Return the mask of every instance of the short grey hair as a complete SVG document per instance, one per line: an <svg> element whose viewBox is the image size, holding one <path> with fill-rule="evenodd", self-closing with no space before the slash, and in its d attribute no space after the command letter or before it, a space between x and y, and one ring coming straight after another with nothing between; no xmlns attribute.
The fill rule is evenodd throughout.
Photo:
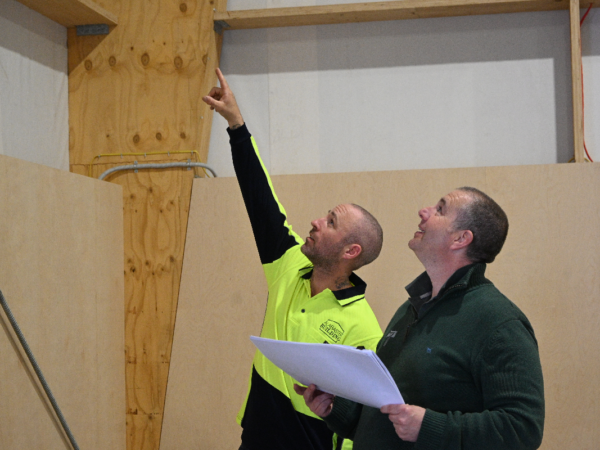
<svg viewBox="0 0 600 450"><path fill-rule="evenodd" d="M462 206L454 222L454 230L470 230L473 234L473 242L467 247L466 256L472 262L492 263L500 252L506 239L509 225L507 215L499 205L488 195L473 187L461 187L456 190L469 194L471 201Z"/></svg>

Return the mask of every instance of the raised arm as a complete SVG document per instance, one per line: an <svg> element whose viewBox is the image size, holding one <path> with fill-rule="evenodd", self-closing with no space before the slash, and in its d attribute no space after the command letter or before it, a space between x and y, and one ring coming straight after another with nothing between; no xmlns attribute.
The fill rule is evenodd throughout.
<svg viewBox="0 0 600 450"><path fill-rule="evenodd" d="M234 95L220 70L216 71L221 86L213 88L202 100L227 120L234 168L250 220L262 265L270 263L280 258L288 249L303 242L293 231L287 222L285 210L278 200L271 183L269 175L261 160L255 140L250 134L246 127Z"/></svg>

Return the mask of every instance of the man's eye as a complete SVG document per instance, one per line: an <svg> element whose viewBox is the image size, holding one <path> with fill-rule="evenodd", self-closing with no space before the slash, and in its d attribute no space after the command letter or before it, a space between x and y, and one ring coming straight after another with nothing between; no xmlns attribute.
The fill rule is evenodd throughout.
<svg viewBox="0 0 600 450"><path fill-rule="evenodd" d="M440 213L442 212L442 208L441 206L437 206L436 210L439 214Z"/></svg>

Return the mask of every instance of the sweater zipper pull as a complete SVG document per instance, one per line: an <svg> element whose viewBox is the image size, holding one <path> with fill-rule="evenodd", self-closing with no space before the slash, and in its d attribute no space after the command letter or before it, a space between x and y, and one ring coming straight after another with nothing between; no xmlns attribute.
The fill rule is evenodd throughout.
<svg viewBox="0 0 600 450"><path fill-rule="evenodd" d="M409 324L406 329L405 335L403 341L404 342L405 342L409 334L411 327L417 323L418 321L419 320L415 320L415 321Z"/></svg>
<svg viewBox="0 0 600 450"><path fill-rule="evenodd" d="M403 339L403 343L405 342L409 334L411 327L415 325L418 321L418 314L414 308L413 306L414 317L415 315L414 321L409 324L408 325L406 329L405 334Z"/></svg>

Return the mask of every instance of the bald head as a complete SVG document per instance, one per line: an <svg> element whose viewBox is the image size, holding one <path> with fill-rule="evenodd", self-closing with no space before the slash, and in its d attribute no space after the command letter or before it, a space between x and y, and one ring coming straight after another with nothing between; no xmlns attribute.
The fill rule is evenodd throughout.
<svg viewBox="0 0 600 450"><path fill-rule="evenodd" d="M361 253L354 261L353 271L372 262L378 257L382 249L383 237L383 231L379 223L375 217L364 208L353 203L352 205L358 213L356 220L344 241L345 245L354 244L359 244L362 249Z"/></svg>

